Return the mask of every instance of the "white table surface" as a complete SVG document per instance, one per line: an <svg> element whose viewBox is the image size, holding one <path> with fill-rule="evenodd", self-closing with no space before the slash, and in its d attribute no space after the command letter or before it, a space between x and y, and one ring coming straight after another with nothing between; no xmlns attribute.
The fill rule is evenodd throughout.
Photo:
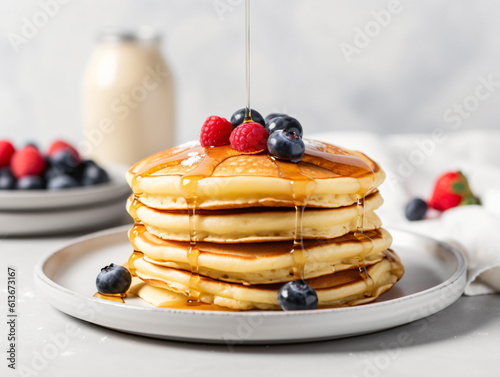
<svg viewBox="0 0 500 377"><path fill-rule="evenodd" d="M373 334L344 339L305 344L258 346L234 346L193 344L151 339L121 333L96 326L73 318L54 309L40 298L34 286L33 271L40 258L51 251L62 246L77 235L73 234L60 237L0 239L2 266L0 273L1 300L0 313L6 318L6 265L16 265L18 277L18 335L17 366L24 369L13 371L7 368L5 353L7 328L4 319L0 338L2 354L0 365L0 375L65 376L101 376L108 374L115 376L147 376L151 375L186 376L248 376L271 375L304 376L308 375L349 376L431 376L446 375L461 376L496 375L500 367L500 295L463 297L454 304L437 314L404 326ZM405 344L398 345L398 340L405 339Z"/></svg>

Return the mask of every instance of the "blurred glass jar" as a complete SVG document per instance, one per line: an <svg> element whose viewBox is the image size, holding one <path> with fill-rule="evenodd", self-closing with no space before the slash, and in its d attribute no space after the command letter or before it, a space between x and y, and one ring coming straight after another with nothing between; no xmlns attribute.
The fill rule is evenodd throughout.
<svg viewBox="0 0 500 377"><path fill-rule="evenodd" d="M174 130L175 112L174 84L171 72L161 54L159 46L160 37L149 29L141 29L137 33L109 31L102 34L88 65L83 82L83 118L84 126L83 133L84 139L80 144L83 154L104 164L111 163L119 163L131 165L145 157L173 146L175 142L175 134Z"/></svg>

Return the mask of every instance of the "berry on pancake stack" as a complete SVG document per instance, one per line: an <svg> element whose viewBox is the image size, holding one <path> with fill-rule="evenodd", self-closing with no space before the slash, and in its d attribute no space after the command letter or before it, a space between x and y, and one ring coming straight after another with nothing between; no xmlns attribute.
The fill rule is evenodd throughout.
<svg viewBox="0 0 500 377"><path fill-rule="evenodd" d="M202 127L200 142L191 142L153 155L139 162L128 171L127 178L134 192L126 205L135 223L129 234L134 251L127 266L135 278L129 291L157 306L215 310L302 310L363 304L373 301L390 288L401 278L404 270L398 257L390 248L392 239L374 212L383 202L377 188L386 176L376 163L363 154L318 141L303 139L303 129L299 121L285 114L272 114L265 119L256 111L240 109L231 118L231 122L219 116L210 116Z"/></svg>

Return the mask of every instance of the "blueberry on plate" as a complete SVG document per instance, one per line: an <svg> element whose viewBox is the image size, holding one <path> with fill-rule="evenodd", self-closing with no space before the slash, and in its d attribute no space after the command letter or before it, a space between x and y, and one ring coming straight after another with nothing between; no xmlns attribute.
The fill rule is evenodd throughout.
<svg viewBox="0 0 500 377"><path fill-rule="evenodd" d="M278 302L282 309L286 311L301 310L312 310L317 308L318 302L318 298L315 290L308 285L304 280L296 280L283 285L278 292Z"/></svg>
<svg viewBox="0 0 500 377"><path fill-rule="evenodd" d="M46 180L49 181L59 176L64 175L68 175L65 170L65 169L58 166L49 166L45 171L44 175Z"/></svg>
<svg viewBox="0 0 500 377"><path fill-rule="evenodd" d="M405 211L405 215L407 219L411 221L415 221L422 220L424 217L427 211L428 207L427 203L423 200L419 198L415 198L411 200L410 200L406 206Z"/></svg>
<svg viewBox="0 0 500 377"><path fill-rule="evenodd" d="M75 179L76 181L81 182L84 168L85 168L85 165L82 161L78 166L69 173L69 175Z"/></svg>
<svg viewBox="0 0 500 377"><path fill-rule="evenodd" d="M99 293L104 294L122 294L126 292L130 287L132 279L130 272L126 268L112 263L108 266L102 268L96 279L96 286Z"/></svg>
<svg viewBox="0 0 500 377"><path fill-rule="evenodd" d="M70 175L62 174L49 179L48 180L47 185L47 189L50 190L56 190L69 188L76 187L80 186L79 182L77 181L72 177Z"/></svg>
<svg viewBox="0 0 500 377"><path fill-rule="evenodd" d="M299 162L301 159L305 151L305 145L302 139L294 132L290 132L286 130L278 130L269 135L267 144L268 148L271 155L279 159L292 161L293 162Z"/></svg>
<svg viewBox="0 0 500 377"><path fill-rule="evenodd" d="M52 168L64 174L73 175L75 171L81 163L78 157L77 157L70 151L66 149L62 149L55 152L50 158L51 168Z"/></svg>
<svg viewBox="0 0 500 377"><path fill-rule="evenodd" d="M16 188L16 179L13 175L9 167L5 167L0 169L0 190L12 190Z"/></svg>
<svg viewBox="0 0 500 377"><path fill-rule="evenodd" d="M34 190L45 189L45 184L43 178L39 176L30 175L32 176L25 176L21 178L17 181L17 189L22 190Z"/></svg>
<svg viewBox="0 0 500 377"><path fill-rule="evenodd" d="M83 186L88 186L106 183L110 181L109 177L106 171L102 168L98 166L95 162L91 160L84 161L84 166L81 175L81 182Z"/></svg>
<svg viewBox="0 0 500 377"><path fill-rule="evenodd" d="M270 122L273 119L279 117L285 117L288 115L281 113L271 113L265 117L265 122L266 124Z"/></svg>
<svg viewBox="0 0 500 377"><path fill-rule="evenodd" d="M270 136L274 132L278 130L286 130L290 132L295 132L299 137L303 137L303 129L300 123L294 117L286 116L281 116L270 119L265 126Z"/></svg>
<svg viewBox="0 0 500 377"><path fill-rule="evenodd" d="M231 117L230 121L233 127L234 128L235 128L243 123L245 117L245 113L246 109L242 107L242 109L237 110ZM251 117L253 121L253 122L258 123L265 127L265 123L264 119L260 113L253 109L251 109Z"/></svg>

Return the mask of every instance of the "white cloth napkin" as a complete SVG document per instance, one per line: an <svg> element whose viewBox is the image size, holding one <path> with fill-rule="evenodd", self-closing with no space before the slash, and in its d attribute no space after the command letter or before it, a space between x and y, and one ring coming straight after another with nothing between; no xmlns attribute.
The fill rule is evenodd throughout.
<svg viewBox="0 0 500 377"><path fill-rule="evenodd" d="M468 274L465 295L472 295L494 293L500 292L500 131L481 131L451 132L439 138L421 134L393 135L378 135L367 133L331 133L312 135L311 138L322 140L348 148L362 151L380 164L388 176L380 191L386 203L377 211L385 225L406 229L454 244L462 250L466 257L468 265ZM481 198L482 206L473 205L457 207L444 212L432 219L412 222L405 220L404 209L406 204L412 197L430 198L436 178L444 172L460 170L467 176L473 193Z"/></svg>

